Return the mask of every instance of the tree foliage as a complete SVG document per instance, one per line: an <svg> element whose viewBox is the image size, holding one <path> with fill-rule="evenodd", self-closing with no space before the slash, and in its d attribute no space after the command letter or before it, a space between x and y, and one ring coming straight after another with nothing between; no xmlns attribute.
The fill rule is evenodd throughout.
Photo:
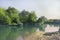
<svg viewBox="0 0 60 40"><path fill-rule="evenodd" d="M5 14L7 13L5 9L1 8L0 9L0 24L10 24L11 22L11 21L8 15Z"/></svg>
<svg viewBox="0 0 60 40"><path fill-rule="evenodd" d="M13 7L8 7L8 9L0 8L0 24L13 24L17 25L15 24L26 23L34 23L38 22L39 23L43 23L47 20L46 17L43 16L41 17L37 20L37 17L34 11L31 12L24 10L20 12L16 9Z"/></svg>
<svg viewBox="0 0 60 40"><path fill-rule="evenodd" d="M29 22L36 22L37 18L37 17L34 11L33 10L29 16Z"/></svg>
<svg viewBox="0 0 60 40"><path fill-rule="evenodd" d="M37 21L37 22L42 24L47 21L47 18L43 16L41 16Z"/></svg>
<svg viewBox="0 0 60 40"><path fill-rule="evenodd" d="M20 12L16 11L18 10L13 7L9 7L7 10L8 14L12 21L11 23L15 23L20 24L19 15L18 17L19 13Z"/></svg>
<svg viewBox="0 0 60 40"><path fill-rule="evenodd" d="M27 11L23 10L19 15L21 22L26 23L28 20L30 13Z"/></svg>

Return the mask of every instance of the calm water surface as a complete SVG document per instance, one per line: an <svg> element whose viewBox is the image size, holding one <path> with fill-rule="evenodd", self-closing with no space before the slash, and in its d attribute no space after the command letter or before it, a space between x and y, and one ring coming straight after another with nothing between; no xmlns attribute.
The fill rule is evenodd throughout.
<svg viewBox="0 0 60 40"><path fill-rule="evenodd" d="M60 25L56 25L46 24L48 25L43 25L37 26L39 25L35 26L24 26L26 27L18 26L20 27L16 26L7 26L5 25L3 26L4 25L0 26L0 40L25 40L23 38L26 36L31 34L37 31L42 31L40 30L47 32L54 32L59 30Z"/></svg>

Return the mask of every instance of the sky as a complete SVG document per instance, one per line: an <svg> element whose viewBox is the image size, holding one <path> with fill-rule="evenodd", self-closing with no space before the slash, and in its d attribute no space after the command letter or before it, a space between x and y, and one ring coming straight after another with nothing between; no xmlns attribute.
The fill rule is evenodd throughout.
<svg viewBox="0 0 60 40"><path fill-rule="evenodd" d="M50 19L60 19L60 0L0 0L0 7L6 8L10 7L8 6L14 7L20 11L24 10L24 9L31 12L31 11L35 11L37 16L39 17L44 16Z"/></svg>

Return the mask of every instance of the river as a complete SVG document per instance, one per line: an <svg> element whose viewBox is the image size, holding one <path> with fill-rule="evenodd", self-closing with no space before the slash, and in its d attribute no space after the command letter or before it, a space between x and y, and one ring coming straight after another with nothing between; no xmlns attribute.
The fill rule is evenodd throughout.
<svg viewBox="0 0 60 40"><path fill-rule="evenodd" d="M56 25L46 24L45 25L41 25L36 27L37 26L30 26L22 27L18 26L20 27L14 26L2 26L4 25L0 26L0 40L26 40L24 38L29 35L29 37L31 37L30 40L31 40L31 38L35 38L32 40L35 40L36 37L34 36L36 35L41 31L48 32L54 32L59 31L59 29L60 25ZM35 35L36 30L38 33L36 34ZM42 31L42 29L43 29L43 30ZM32 36L33 34L33 37ZM39 36L40 36L40 35L39 34ZM28 37L27 38L28 40Z"/></svg>

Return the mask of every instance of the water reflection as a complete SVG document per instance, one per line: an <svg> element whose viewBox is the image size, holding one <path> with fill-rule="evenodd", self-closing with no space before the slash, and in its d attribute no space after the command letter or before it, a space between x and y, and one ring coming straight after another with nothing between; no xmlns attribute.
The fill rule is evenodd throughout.
<svg viewBox="0 0 60 40"><path fill-rule="evenodd" d="M45 28L45 32L55 32L59 31L60 27L60 25L56 24L45 24L48 26Z"/></svg>
<svg viewBox="0 0 60 40"><path fill-rule="evenodd" d="M25 38L23 37L29 35L33 33L37 30L38 27L34 26L18 26L20 27L16 26L10 26L4 25L0 25L0 40L17 40L15 39L19 36L23 36L21 37Z"/></svg>
<svg viewBox="0 0 60 40"><path fill-rule="evenodd" d="M55 27L55 29L54 29L55 31L59 29L56 29L56 28L59 28L60 27L60 25L56 25L56 24L54 24L52 25L52 24L42 24L42 25L26 25L26 26L7 26L7 25L0 25L0 40L17 40L17 37L19 37L18 40L20 40L19 38L21 38L21 40L24 40L22 38L23 38L37 31L39 32L39 31L45 31L48 30L48 33L50 28L49 27ZM49 28L49 29L46 29L46 28ZM53 29L50 30L53 31ZM46 29L46 30L45 29Z"/></svg>

